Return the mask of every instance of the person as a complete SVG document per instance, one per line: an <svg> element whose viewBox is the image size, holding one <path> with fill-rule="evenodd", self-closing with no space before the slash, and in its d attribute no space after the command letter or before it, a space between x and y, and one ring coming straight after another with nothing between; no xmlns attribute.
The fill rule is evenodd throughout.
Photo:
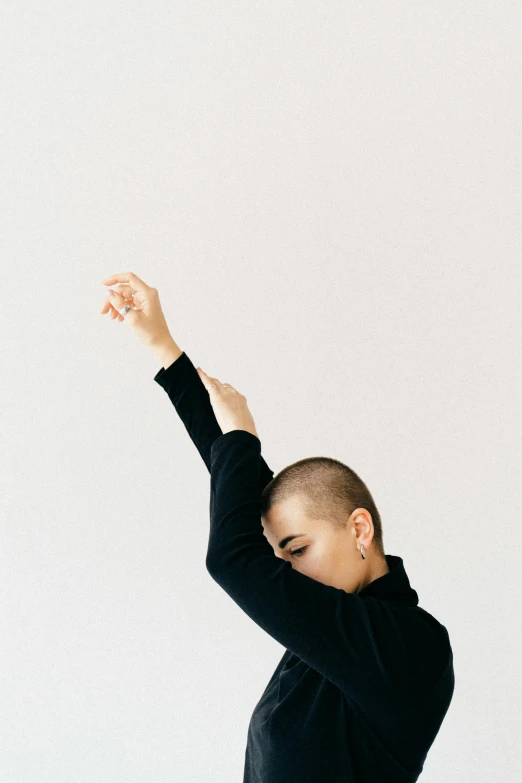
<svg viewBox="0 0 522 783"><path fill-rule="evenodd" d="M152 349L162 365L153 379L165 390L210 473L210 528L206 567L210 575L252 620L286 649L253 712L248 728L243 783L410 783L417 780L451 702L455 682L452 650L447 629L419 604L418 594L411 586L401 557L377 551L375 532L376 507L357 505L341 528L310 512L306 481L299 492L285 490L284 471L276 477L261 455L261 442L244 394L195 367L170 334L157 292L130 271L109 276L103 283L119 287L107 298L101 312L121 321L126 320L139 338ZM327 509L329 492L323 494Z"/></svg>

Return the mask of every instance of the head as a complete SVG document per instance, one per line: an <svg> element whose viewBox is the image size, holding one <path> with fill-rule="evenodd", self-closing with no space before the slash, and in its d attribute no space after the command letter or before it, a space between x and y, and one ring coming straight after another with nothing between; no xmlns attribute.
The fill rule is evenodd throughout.
<svg viewBox="0 0 522 783"><path fill-rule="evenodd" d="M320 582L351 592L358 592L375 579L389 571L384 552L381 519L370 492L365 484L354 471L336 459L324 457L313 457L298 461L284 469L271 480L261 493L261 516L264 533L276 556L289 561L294 569ZM364 547L365 559L361 555L361 543Z"/></svg>

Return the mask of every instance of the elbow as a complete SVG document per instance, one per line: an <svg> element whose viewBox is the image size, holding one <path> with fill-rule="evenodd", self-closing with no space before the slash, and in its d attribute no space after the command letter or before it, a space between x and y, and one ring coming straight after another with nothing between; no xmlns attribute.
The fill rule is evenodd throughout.
<svg viewBox="0 0 522 783"><path fill-rule="evenodd" d="M205 562L206 569L209 574L214 578L214 574L216 573L216 558L212 550L208 550Z"/></svg>
<svg viewBox="0 0 522 783"><path fill-rule="evenodd" d="M223 559L222 553L217 553L213 551L207 554L205 563L207 571L214 581L216 581L222 588L228 580L228 572Z"/></svg>

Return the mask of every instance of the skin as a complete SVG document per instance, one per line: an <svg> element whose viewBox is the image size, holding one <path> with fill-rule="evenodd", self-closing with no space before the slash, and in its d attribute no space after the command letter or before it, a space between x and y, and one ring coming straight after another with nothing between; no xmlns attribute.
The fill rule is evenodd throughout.
<svg viewBox="0 0 522 783"><path fill-rule="evenodd" d="M271 545L277 557L290 561L293 568L319 582L351 592L357 593L372 581L389 572L385 559L375 553L375 548L372 544L374 529L371 515L365 508L356 508L349 517L345 528L339 531L326 519L307 519L300 497L296 495L281 503L274 505L262 519L262 523L265 537ZM301 533L306 534L289 542L282 551L279 547L279 542L285 537ZM361 557L360 545L364 544L365 560Z"/></svg>

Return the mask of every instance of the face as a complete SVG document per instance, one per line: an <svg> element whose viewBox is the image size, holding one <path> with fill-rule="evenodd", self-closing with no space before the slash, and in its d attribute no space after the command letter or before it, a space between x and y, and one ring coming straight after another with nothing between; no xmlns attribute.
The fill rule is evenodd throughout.
<svg viewBox="0 0 522 783"><path fill-rule="evenodd" d="M343 589L347 592L359 592L370 580L371 554L368 550L374 533L370 512L363 508L355 509L348 519L345 529L339 530L326 519L308 519L299 496L295 496L283 502L274 505L262 519L264 534L273 549L276 556L289 561L294 569L324 584ZM362 558L359 546L364 544L366 559ZM287 537L294 536L302 534L290 541L286 541Z"/></svg>

